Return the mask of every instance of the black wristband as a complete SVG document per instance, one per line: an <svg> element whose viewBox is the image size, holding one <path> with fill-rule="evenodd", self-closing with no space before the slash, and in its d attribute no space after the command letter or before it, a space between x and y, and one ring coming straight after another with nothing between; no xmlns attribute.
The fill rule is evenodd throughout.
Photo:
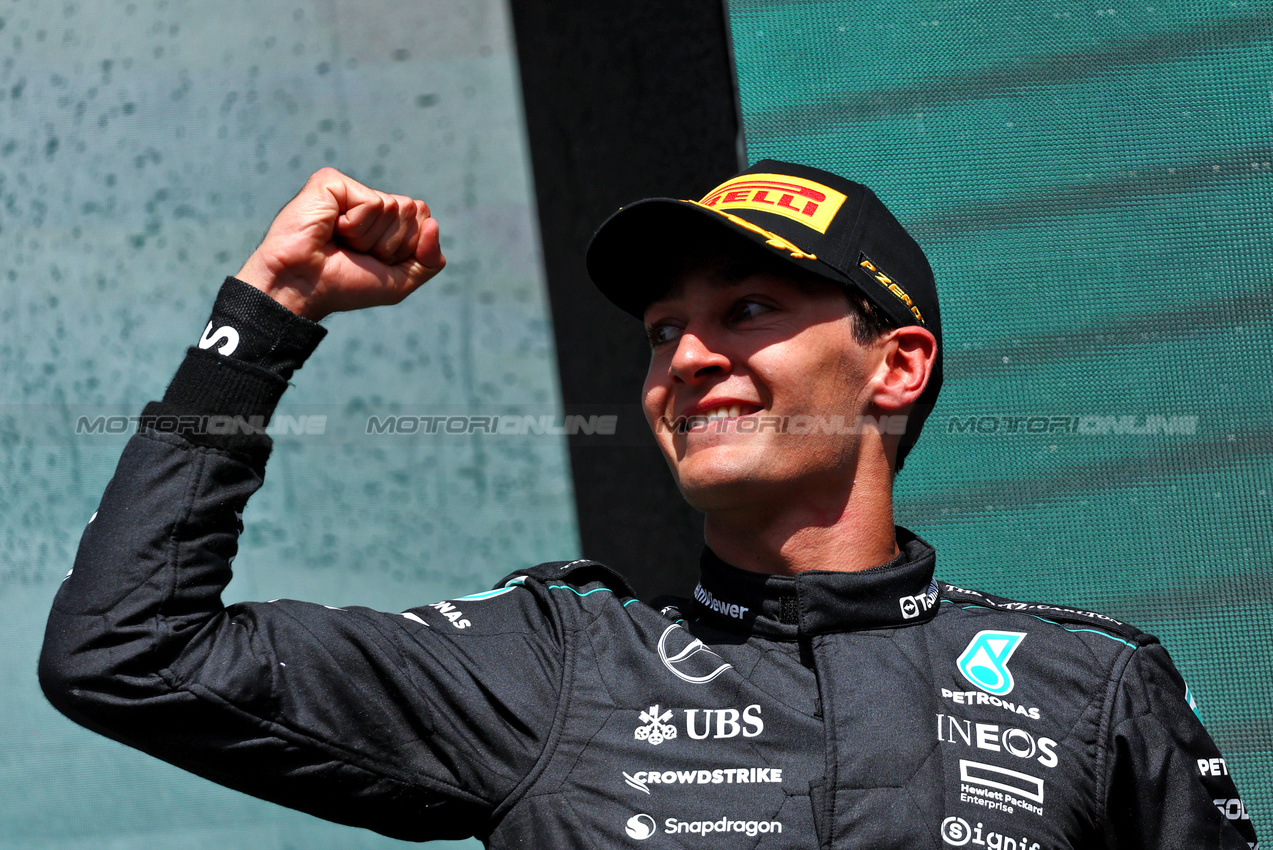
<svg viewBox="0 0 1273 850"><path fill-rule="evenodd" d="M192 443L242 452L261 464L269 454L272 439L264 432L290 378L326 334L325 328L286 309L262 292L236 278L228 277L220 290L207 325L197 347L191 347L161 401L147 405L138 428L178 433Z"/></svg>
<svg viewBox="0 0 1273 850"><path fill-rule="evenodd" d="M178 433L192 443L242 452L257 458L262 464L269 453L273 440L264 432L288 383L278 375L261 367L192 347L179 367L162 400L146 405L137 430L148 429Z"/></svg>
<svg viewBox="0 0 1273 850"><path fill-rule="evenodd" d="M300 367L326 334L326 329L312 321L296 315L256 288L234 277L227 277L219 292L209 321L198 344L198 348L214 352L221 357L253 364L274 373L286 381Z"/></svg>

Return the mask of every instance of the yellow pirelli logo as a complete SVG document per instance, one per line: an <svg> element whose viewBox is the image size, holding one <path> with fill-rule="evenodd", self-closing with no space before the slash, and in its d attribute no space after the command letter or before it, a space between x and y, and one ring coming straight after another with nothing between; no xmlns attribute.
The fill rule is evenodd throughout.
<svg viewBox="0 0 1273 850"><path fill-rule="evenodd" d="M864 255L860 255L859 262L860 267L898 298L905 303L914 317L922 324L926 324L922 314L909 295L888 276L881 271Z"/></svg>
<svg viewBox="0 0 1273 850"><path fill-rule="evenodd" d="M716 188L700 201L702 205L719 211L727 209L749 209L781 215L801 223L824 234L846 198L844 194L821 184L793 176L761 173L741 176L730 180Z"/></svg>
<svg viewBox="0 0 1273 850"><path fill-rule="evenodd" d="M736 225L766 238L766 243L772 247L789 252L792 258L799 259L817 260L816 255L807 252L788 240L739 217L718 209L713 209L713 211L731 221ZM691 203L701 205L698 201L687 201Z"/></svg>

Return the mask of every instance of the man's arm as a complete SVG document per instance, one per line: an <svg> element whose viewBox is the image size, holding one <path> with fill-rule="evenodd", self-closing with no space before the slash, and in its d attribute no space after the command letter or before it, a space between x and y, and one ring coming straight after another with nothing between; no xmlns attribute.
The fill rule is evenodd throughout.
<svg viewBox="0 0 1273 850"><path fill-rule="evenodd" d="M400 300L442 268L436 226L421 203L373 192L332 171L323 171L281 212L242 273L257 287L227 280L198 348L192 348L161 402L150 404L84 534L75 564L53 603L40 664L41 683L53 704L79 723L225 784L323 817L413 839L472 835L534 766L552 724L560 691L561 638L534 589L522 588L486 602L482 621L463 629L431 607L392 614L287 601L222 607L219 595L229 579L245 504L262 483L270 439L254 429L207 428L208 418L266 422L291 376L324 334L308 317Z"/></svg>
<svg viewBox="0 0 1273 850"><path fill-rule="evenodd" d="M1114 695L1108 759L1106 806L1107 831L1111 847L1126 850L1206 847L1245 850L1258 846L1256 835L1225 761L1191 705L1186 686L1161 644L1153 643L1134 651Z"/></svg>

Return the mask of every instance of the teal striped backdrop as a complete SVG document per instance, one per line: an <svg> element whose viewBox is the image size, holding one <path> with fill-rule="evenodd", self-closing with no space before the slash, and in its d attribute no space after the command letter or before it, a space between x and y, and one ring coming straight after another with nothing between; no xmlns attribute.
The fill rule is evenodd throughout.
<svg viewBox="0 0 1273 850"><path fill-rule="evenodd" d="M938 545L943 578L1019 598L1073 604L1109 613L1161 636L1198 698L1203 716L1226 756L1263 838L1273 834L1273 583L1272 578L1273 450L1273 230L1273 5L1247 2L925 0L734 0L729 5L749 157L797 160L846 174L873 187L926 248L942 291L947 377L941 401L899 481L899 520Z"/></svg>

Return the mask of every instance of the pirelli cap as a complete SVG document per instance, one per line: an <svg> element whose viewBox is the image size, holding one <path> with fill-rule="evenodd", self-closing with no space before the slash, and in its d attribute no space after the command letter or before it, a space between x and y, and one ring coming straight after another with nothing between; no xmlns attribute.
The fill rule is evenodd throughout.
<svg viewBox="0 0 1273 850"><path fill-rule="evenodd" d="M621 208L607 219L593 236L586 259L589 275L603 294L622 309L640 319L649 303L661 294L671 282L657 265L666 245L693 239L705 227L715 227L761 247L795 266L859 293L899 326L919 325L931 331L938 342L938 357L929 384L914 410L899 452L899 462L913 443L940 390L942 341L938 299L933 273L922 249L868 187L816 168L774 160L762 160L694 201L665 198L644 199Z"/></svg>

